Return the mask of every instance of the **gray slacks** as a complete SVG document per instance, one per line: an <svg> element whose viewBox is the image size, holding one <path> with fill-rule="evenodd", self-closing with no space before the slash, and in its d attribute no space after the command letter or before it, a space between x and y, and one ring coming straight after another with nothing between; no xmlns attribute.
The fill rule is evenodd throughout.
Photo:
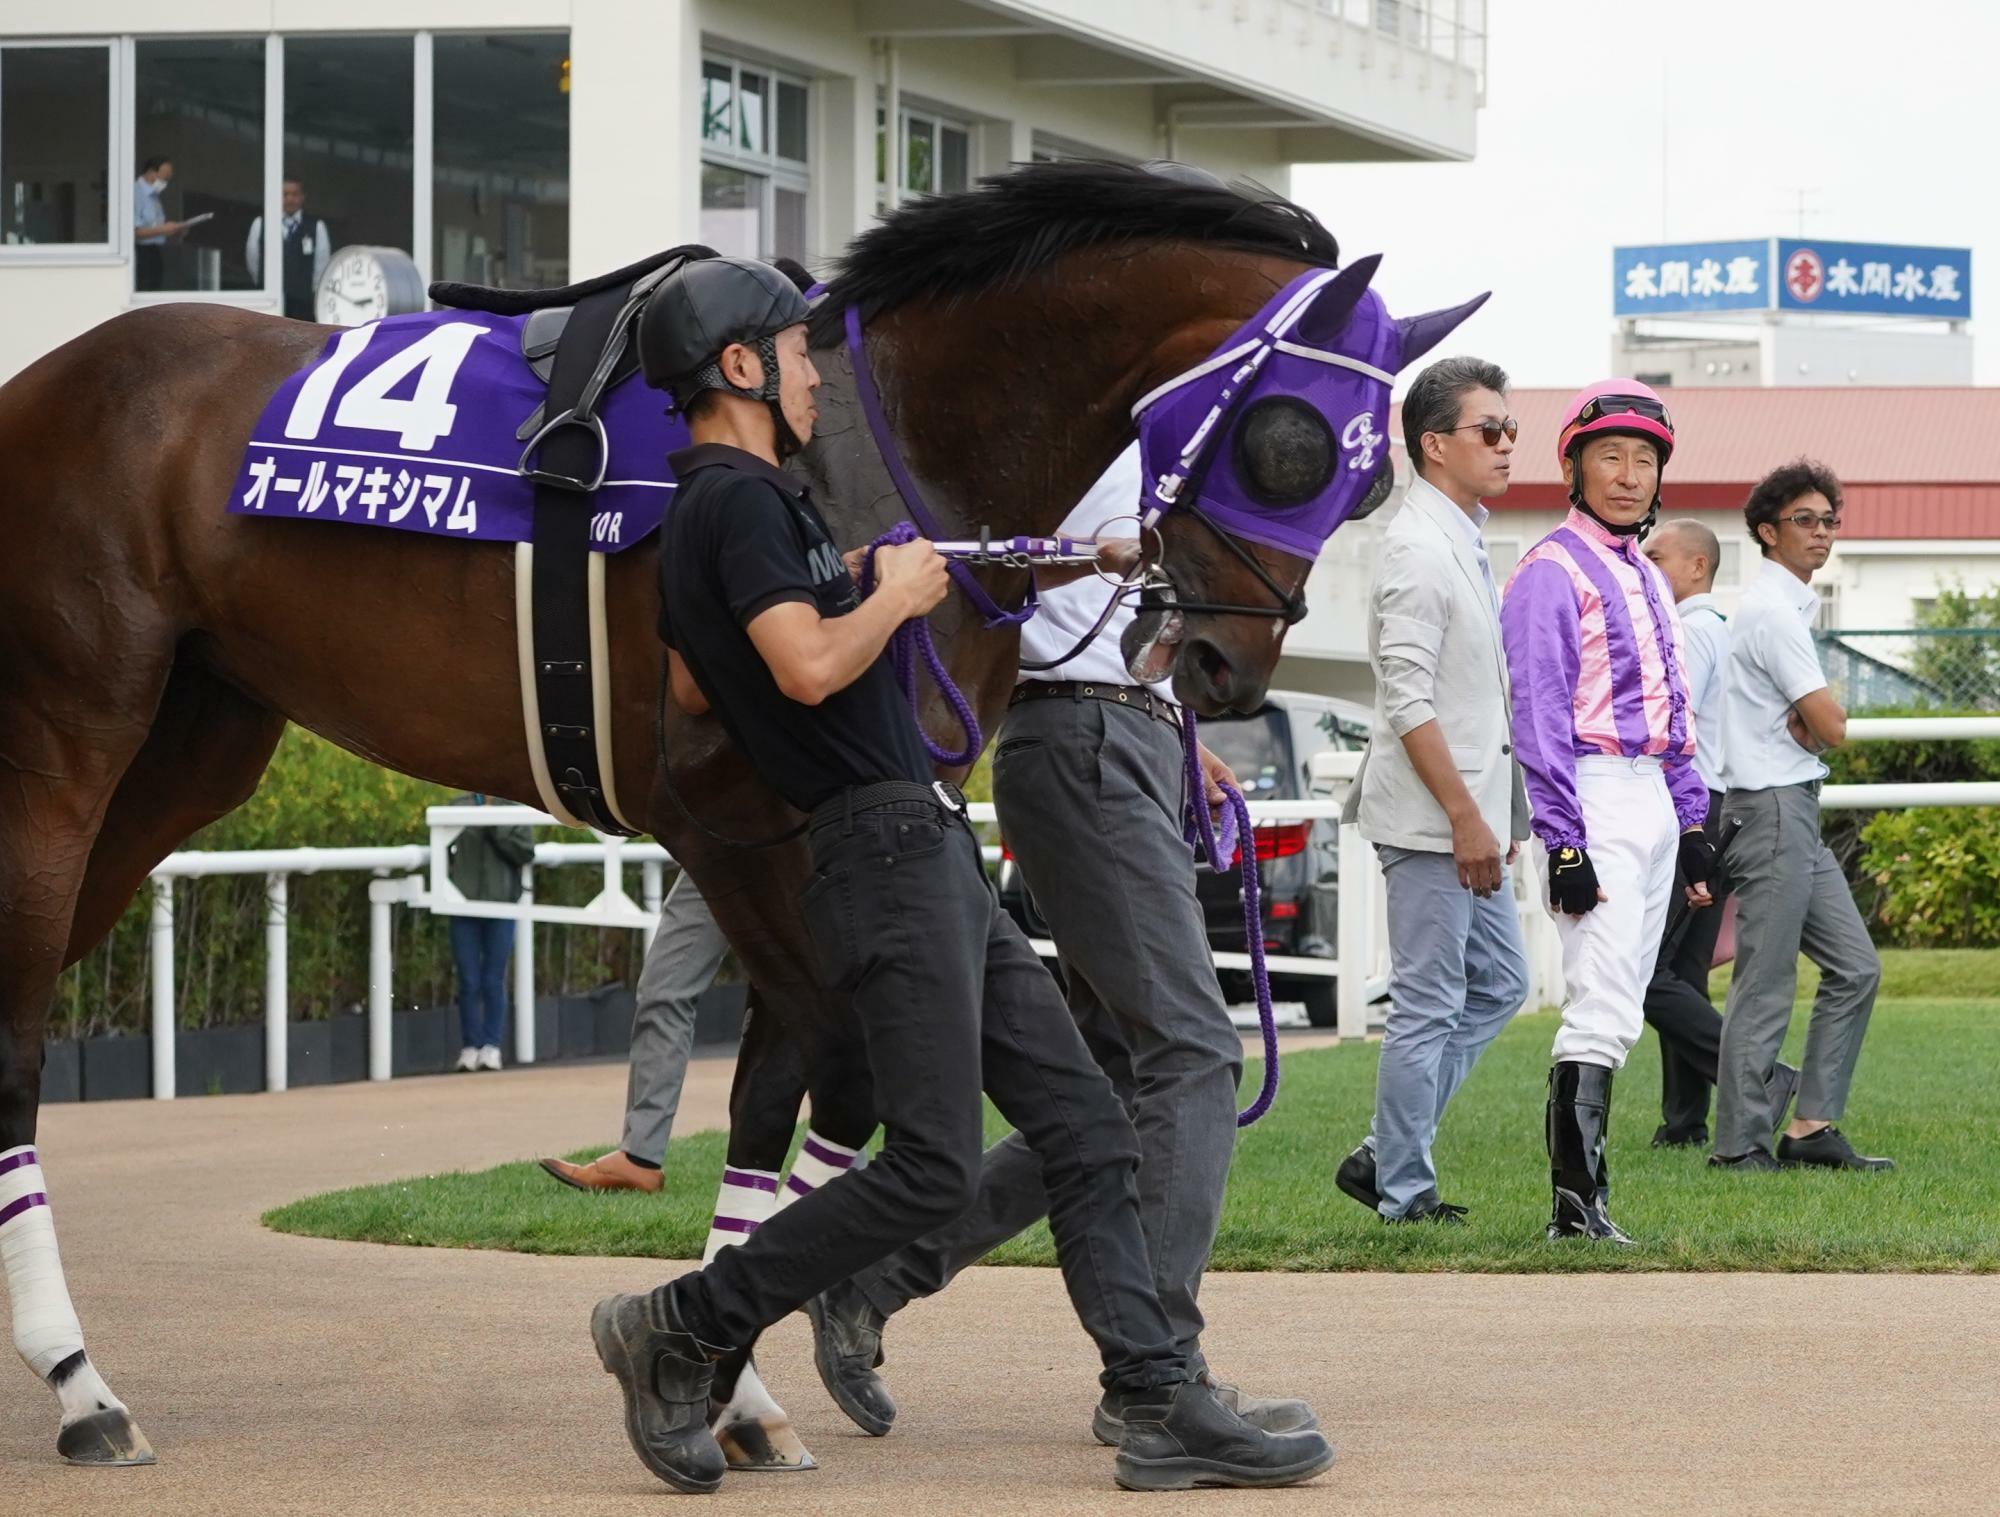
<svg viewBox="0 0 2000 1517"><path fill-rule="evenodd" d="M1501 891L1483 899L1461 885L1452 854L1377 845L1386 883L1388 932L1391 949L1390 1008L1380 1050L1375 1108L1367 1143L1375 1151L1381 1215L1399 1219L1424 1196L1436 1197L1436 1174L1430 1150L1445 1109L1481 1054L1524 1003L1529 990L1525 944L1510 879L1504 869Z"/></svg>
<svg viewBox="0 0 2000 1517"><path fill-rule="evenodd" d="M1735 965L1726 1005L1719 1058L1715 1153L1730 1157L1769 1147L1776 1120L1765 1081L1789 1028L1801 951L1821 969L1821 980L1809 1023L1795 1113L1799 1119L1833 1121L1842 1116L1879 983L1880 961L1837 862L1821 840L1818 785L1804 784L1757 791L1730 790L1723 803L1727 869L1738 902Z"/></svg>
<svg viewBox="0 0 2000 1517"><path fill-rule="evenodd" d="M646 955L638 983L630 1048L626 1115L621 1149L637 1161L654 1165L662 1164L683 1089L695 1029L698 999L713 981L727 952L728 942L690 876L682 871L663 903L662 919Z"/></svg>
<svg viewBox="0 0 2000 1517"><path fill-rule="evenodd" d="M1010 709L994 763L994 796L1004 835L1058 947L1071 1010L1090 1048L1131 1113L1138 1135L1140 1216L1156 1284L1179 1348L1200 1368L1198 1290L1219 1221L1236 1138L1235 1114L1242 1052L1211 962L1190 853L1182 838L1183 759L1177 731L1142 711L1087 699L1030 701ZM1041 1164L1017 1132L986 1152L974 1205L965 1215L856 1276L856 1284L885 1315L941 1289L954 1275L1047 1214Z"/></svg>

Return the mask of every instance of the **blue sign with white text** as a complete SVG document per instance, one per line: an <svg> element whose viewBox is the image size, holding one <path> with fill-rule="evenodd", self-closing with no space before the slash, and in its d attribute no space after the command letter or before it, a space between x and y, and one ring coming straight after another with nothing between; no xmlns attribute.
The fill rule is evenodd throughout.
<svg viewBox="0 0 2000 1517"><path fill-rule="evenodd" d="M1614 315L1621 318L1714 312L1765 310L1773 308L1770 239L1614 248Z"/></svg>
<svg viewBox="0 0 2000 1517"><path fill-rule="evenodd" d="M1782 309L1838 314L1888 315L1937 319L1970 318L1970 249L1822 241L1807 239L1781 239L1778 243L1777 305Z"/></svg>

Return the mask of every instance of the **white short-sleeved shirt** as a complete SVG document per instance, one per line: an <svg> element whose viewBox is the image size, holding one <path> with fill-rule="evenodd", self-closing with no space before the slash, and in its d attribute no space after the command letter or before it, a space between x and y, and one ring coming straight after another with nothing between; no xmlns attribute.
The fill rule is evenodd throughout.
<svg viewBox="0 0 2000 1517"><path fill-rule="evenodd" d="M1710 791L1723 791L1725 740L1722 713L1727 663L1731 645L1731 631L1712 594L1704 592L1681 601L1677 608L1683 627L1683 664L1696 724L1697 747L1693 762Z"/></svg>
<svg viewBox="0 0 2000 1517"><path fill-rule="evenodd" d="M1819 780L1828 773L1826 765L1792 739L1786 727L1787 713L1797 700L1828 685L1809 631L1819 601L1811 586L1768 558L1741 600L1733 623L1724 686L1724 777L1728 791L1767 790Z"/></svg>
<svg viewBox="0 0 2000 1517"><path fill-rule="evenodd" d="M1091 629L1115 592L1112 586L1093 574L1040 592L1038 613L1022 627L1020 655L1024 662L1060 657ZM1136 526L1131 520L1141 497L1141 466L1136 441L1104 473L1062 523L1059 531L1067 536L1136 536ZM1022 673L1021 679L1129 685L1132 681L1121 648L1122 635L1136 617L1136 598L1128 597L1112 614L1104 628L1084 650L1055 668ZM1155 695L1172 701L1171 678L1151 686ZM1127 518L1106 529L1106 524L1119 517Z"/></svg>

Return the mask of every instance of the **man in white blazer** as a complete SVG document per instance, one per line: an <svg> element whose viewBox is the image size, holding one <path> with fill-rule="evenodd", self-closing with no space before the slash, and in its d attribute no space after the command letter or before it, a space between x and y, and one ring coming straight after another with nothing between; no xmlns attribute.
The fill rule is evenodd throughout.
<svg viewBox="0 0 2000 1517"><path fill-rule="evenodd" d="M1528 992L1527 954L1507 872L1528 832L1528 806L1511 743L1507 672L1498 623L1498 594L1481 534L1488 500L1506 492L1517 424L1507 413L1507 375L1495 364L1462 356L1435 363L1418 375L1402 405L1403 428L1413 476L1401 509L1386 530L1370 595L1369 646L1377 688L1375 736L1353 785L1343 817L1375 845L1387 886L1391 1006L1381 1048L1376 1105L1368 1137L1337 1168L1338 1188L1390 1221L1460 1223L1466 1209L1440 1200L1430 1148L1448 1102L1482 1052L1520 1007Z"/></svg>

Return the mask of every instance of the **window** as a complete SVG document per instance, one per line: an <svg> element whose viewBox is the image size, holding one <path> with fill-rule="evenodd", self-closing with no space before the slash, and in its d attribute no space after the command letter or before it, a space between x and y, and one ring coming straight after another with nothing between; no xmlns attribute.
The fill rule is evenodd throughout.
<svg viewBox="0 0 2000 1517"><path fill-rule="evenodd" d="M134 233L168 224L176 230L134 237L134 284L138 291L209 291L262 289L262 275L249 273L242 254L252 224L263 211L266 77L266 44L262 38L140 39L135 48L133 165L139 176L120 200L120 213L131 217Z"/></svg>
<svg viewBox="0 0 2000 1517"><path fill-rule="evenodd" d="M0 47L0 245L111 249L114 242L110 217L111 50L107 44Z"/></svg>
<svg viewBox="0 0 2000 1517"><path fill-rule="evenodd" d="M569 83L567 34L554 34L436 35L433 48L432 277L523 289L569 283Z"/></svg>
<svg viewBox="0 0 2000 1517"><path fill-rule="evenodd" d="M970 184L971 156L970 130L966 126L918 111L905 110L901 113L904 157L902 189L908 194L921 195L963 190ZM886 187L889 175L883 131L885 111L877 107L877 187Z"/></svg>
<svg viewBox="0 0 2000 1517"><path fill-rule="evenodd" d="M1815 631L1829 631L1839 628L1839 588L1837 584L1822 582L1814 584L1813 588L1819 602L1813 625Z"/></svg>
<svg viewBox="0 0 2000 1517"><path fill-rule="evenodd" d="M809 98L807 84L759 65L710 56L702 62L701 127L702 148L700 240L725 254L768 259L781 256L807 261L809 169Z"/></svg>
<svg viewBox="0 0 2000 1517"><path fill-rule="evenodd" d="M1719 540L1719 556L1716 568L1716 584L1721 585L1733 585L1742 583L1743 577L1742 566L1743 542L1726 537Z"/></svg>
<svg viewBox="0 0 2000 1517"><path fill-rule="evenodd" d="M286 315L313 320L312 290L334 247L361 244L413 248L414 45L412 37L288 37L284 44L284 155L279 286ZM241 251L254 282L263 284L262 218Z"/></svg>

